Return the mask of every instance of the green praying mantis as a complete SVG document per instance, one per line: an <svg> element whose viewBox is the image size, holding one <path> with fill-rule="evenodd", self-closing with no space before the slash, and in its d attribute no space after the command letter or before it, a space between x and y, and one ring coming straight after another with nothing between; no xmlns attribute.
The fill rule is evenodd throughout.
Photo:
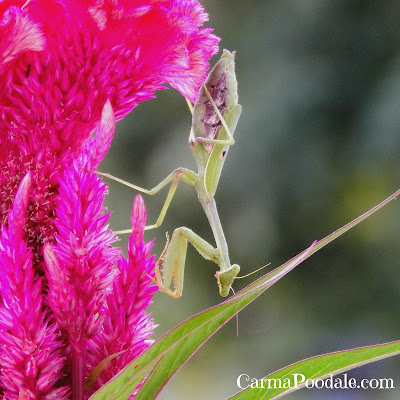
<svg viewBox="0 0 400 400"><path fill-rule="evenodd" d="M180 181L185 182L195 188L200 202L207 217L213 233L216 244L215 248L187 227L180 227L174 230L171 239L167 244L156 266L155 281L161 291L177 299L182 294L185 262L188 242L192 244L205 259L212 261L221 268L215 274L221 296L226 297L229 293L232 284L240 270L239 265L230 263L227 244L218 213L214 197L216 192L224 163L230 146L234 144L233 134L238 122L242 108L238 103L237 84L235 73L234 53L224 50L221 58L210 72L199 92L199 97L192 109L192 125L189 138L189 145L198 168L198 173L184 168L177 168L154 188L147 190L105 173L98 174L117 181L146 194L154 195L170 183L170 188L159 216L155 224L145 228L150 229L159 227L162 223ZM132 232L130 230L115 232L119 234ZM162 264L161 272L158 264ZM174 285L174 291L169 288Z"/></svg>

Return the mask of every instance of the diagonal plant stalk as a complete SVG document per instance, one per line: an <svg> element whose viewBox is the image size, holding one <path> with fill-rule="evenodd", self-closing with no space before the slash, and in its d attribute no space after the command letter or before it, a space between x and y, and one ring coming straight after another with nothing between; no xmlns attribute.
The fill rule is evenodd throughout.
<svg viewBox="0 0 400 400"><path fill-rule="evenodd" d="M400 194L400 188L398 190L378 204L369 210L353 220L322 239L316 242L314 246L310 250L306 258L311 256L324 247L360 223L369 217L392 201L396 199ZM231 299L236 296L241 295L251 289L257 282L261 281L265 278L263 276L255 281L250 285L239 292L235 295L230 298ZM292 258L280 267L275 270L279 269L283 267L292 261ZM308 251L307 249L295 257L297 257Z"/></svg>
<svg viewBox="0 0 400 400"><path fill-rule="evenodd" d="M210 308L188 319L157 340L150 348L128 365L113 379L91 396L89 400L127 400L147 375L146 380L136 395L135 400L142 400L155 399L165 385L199 347L242 309L307 258L370 216L396 198L400 193L400 189L394 193L376 206L360 216L314 244L287 262L257 280L227 300L216 306Z"/></svg>

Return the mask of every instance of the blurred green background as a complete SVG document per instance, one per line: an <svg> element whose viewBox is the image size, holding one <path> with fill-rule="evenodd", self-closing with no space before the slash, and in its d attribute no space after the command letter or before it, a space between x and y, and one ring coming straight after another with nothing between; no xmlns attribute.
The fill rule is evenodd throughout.
<svg viewBox="0 0 400 400"><path fill-rule="evenodd" d="M400 187L400 5L399 1L337 0L207 0L203 4L210 15L210 25L222 39L220 47L236 51L240 101L244 109L236 134L236 144L230 150L216 197L230 250L231 261L241 265L245 274L269 262L276 267L308 246L372 207ZM231 321L191 359L161 394L160 399L223 399L237 392L236 379L241 372L257 378L301 359L323 353L399 339L400 279L400 204L393 202L383 210L302 264L239 315L239 336L236 335L236 323ZM187 144L191 118L183 98L174 89L157 93L157 99L141 104L123 122L119 122L112 148L100 169L147 188L152 187L177 167L196 168ZM193 248L189 247L183 296L178 301L157 293L153 307L158 337L189 316L221 301L214 276L217 266L202 259ZM165 243L165 232L180 226L188 226L212 243L213 238L193 189L181 184L162 228L145 233L147 241L156 236L155 251L158 255ZM400 389L381 391L327 391L302 389L286 398L295 399L400 399ZM128 228L134 191L111 182L106 206L114 212L111 221L113 229ZM348 375L360 378L394 378L396 386L400 386L400 357L355 370ZM149 223L154 223L166 196L166 190L155 197L145 197ZM253 276L234 285L236 291L257 277Z"/></svg>

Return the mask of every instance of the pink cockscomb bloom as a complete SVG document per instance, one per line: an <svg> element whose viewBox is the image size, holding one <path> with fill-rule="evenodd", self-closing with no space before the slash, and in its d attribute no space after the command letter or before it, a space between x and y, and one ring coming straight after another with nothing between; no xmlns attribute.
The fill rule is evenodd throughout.
<svg viewBox="0 0 400 400"><path fill-rule="evenodd" d="M208 59L217 52L218 38L208 29L201 27L208 17L197 0L2 0L0 4L0 221L2 227L0 243L0 395L7 399L67 399L80 400L86 398L84 382L93 367L112 352L124 352L107 366L93 386L97 388L149 346L153 323L145 310L155 290L151 283L153 259L150 255L151 244L143 243L145 211L141 197L135 200L132 217L133 232L129 240L127 260L123 259L118 248L112 246L115 237L107 225L108 215L104 213L103 202L106 188L96 176L86 171L96 169L110 146L115 124L139 103L154 96L154 92L169 84L193 102L208 70ZM118 332L119 343L114 341Z"/></svg>
<svg viewBox="0 0 400 400"><path fill-rule="evenodd" d="M126 365L152 343L151 336L154 324L146 310L146 306L150 303L154 292L157 288L148 277L154 278L154 256L150 256L153 242L145 243L143 237L146 220L146 212L142 197L138 195L134 199L131 221L133 230L129 238L127 251L128 259L120 258L118 265L119 275L114 279L112 290L107 296L106 303L101 312L104 321L102 331L88 343L89 354L88 361L89 370L91 370L110 354L122 353L111 361L101 374L95 385L95 389L99 387L110 379Z"/></svg>
<svg viewBox="0 0 400 400"><path fill-rule="evenodd" d="M0 248L0 288L1 292L0 315L0 360L1 372L0 381L4 391L3 398L8 400L33 399L66 399L69 391L68 387L56 387L64 364L64 357L60 356L61 348L57 324L50 321L49 310L43 309L42 279L36 279L32 261L32 251L28 249L26 241L22 240L23 230L32 182L30 171L22 181L9 214L8 229L3 225L1 229Z"/></svg>
<svg viewBox="0 0 400 400"><path fill-rule="evenodd" d="M58 190L58 177L65 165L78 156L99 120L105 102L110 101L117 121L140 102L154 96L154 91L163 88L163 83L169 83L191 100L195 99L198 87L204 81L210 56L216 53L218 40L208 29L198 29L208 16L196 0L108 0L88 1L72 0L32 0L27 2L15 0L3 0L0 4L0 213L1 223L7 223L7 214L20 181L29 169L34 171L34 180L26 228L29 247L35 249L33 254L35 266L42 270L42 248L44 243L53 240L56 229L54 222L55 201Z"/></svg>

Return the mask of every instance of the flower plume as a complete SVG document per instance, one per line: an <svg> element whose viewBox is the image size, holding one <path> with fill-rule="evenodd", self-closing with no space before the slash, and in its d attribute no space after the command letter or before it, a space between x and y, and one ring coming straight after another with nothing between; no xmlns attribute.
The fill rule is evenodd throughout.
<svg viewBox="0 0 400 400"><path fill-rule="evenodd" d="M150 345L154 324L146 310L155 290L151 280L154 259L150 254L152 243L144 243L143 233L146 216L143 199L135 198L132 215L132 233L129 239L127 259L122 258L119 247L114 247L115 237L107 224L109 216L102 206L107 187L89 170L96 170L110 146L116 123L141 102L151 98L168 83L193 102L196 98L199 85L204 81L210 57L217 52L219 39L207 28L201 28L208 17L198 0L2 0L0 4L0 203L0 396L9 399L85 399L84 381L96 364L112 354L123 351L102 372L94 386L99 387Z"/></svg>
<svg viewBox="0 0 400 400"><path fill-rule="evenodd" d="M43 310L42 279L36 280L32 262L32 255L26 244L22 239L22 234L32 180L29 172L21 182L12 208L9 213L9 225L8 229L2 226L0 245L0 284L2 297L0 307L0 349L1 383L4 390L4 398L12 400L47 398L67 399L69 389L65 387L57 387L57 382L60 378L65 359L61 355L61 344L57 335L58 325L49 322L49 313Z"/></svg>
<svg viewBox="0 0 400 400"><path fill-rule="evenodd" d="M29 216L26 235L30 247L34 249L34 262L39 270L43 270L42 248L45 242L53 242L56 229L54 222L58 180L64 167L80 154L100 119L104 105L109 100L116 120L121 119L139 103L154 96L154 91L162 89L167 82L193 101L208 69L208 59L217 52L218 38L207 29L199 27L208 17L196 0L134 1L118 1L38 0L29 2L22 11L20 1L4 0L0 5L0 73L2 80L0 94L0 221L7 224L7 214L20 181L27 171L32 170L35 176L28 212Z"/></svg>
<svg viewBox="0 0 400 400"><path fill-rule="evenodd" d="M122 369L126 364L144 351L153 341L148 338L152 335L154 324L145 308L151 303L152 296L157 287L151 283L154 276L154 256L150 256L153 242L145 243L143 239L144 230L146 219L146 213L142 197L138 194L134 200L131 220L132 224L132 232L129 238L128 247L128 259L120 258L118 265L119 273L113 283L112 291L107 295L106 304L102 311L104 319L103 330L90 341L88 345L90 357L89 364L93 368L109 355L122 352L122 354L110 361L96 383L96 388L102 385Z"/></svg>

